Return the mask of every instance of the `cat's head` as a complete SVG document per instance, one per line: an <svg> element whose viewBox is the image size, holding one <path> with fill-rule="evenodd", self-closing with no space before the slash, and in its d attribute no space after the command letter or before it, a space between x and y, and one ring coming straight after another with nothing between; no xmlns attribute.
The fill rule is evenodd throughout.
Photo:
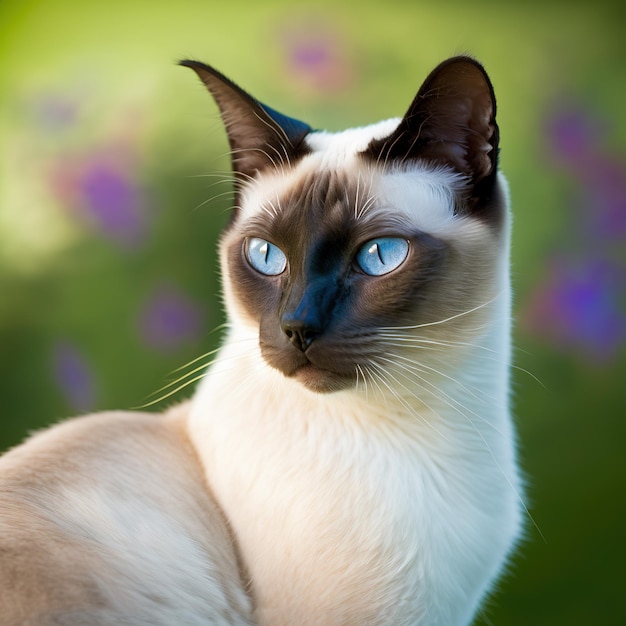
<svg viewBox="0 0 626 626"><path fill-rule="evenodd" d="M258 102L214 69L193 60L181 63L195 70L217 102L228 134L236 183L234 208L221 243L226 302L231 320L257 334L262 356L268 364L314 391L327 392L355 386L360 379L374 381L393 366L403 373L416 366L415 351L420 351L422 368L434 360L456 361L485 330L491 301L498 295L498 280L504 260L507 206L497 172L499 130L495 122L496 105L492 86L482 66L469 57L455 57L439 65L426 79L404 117L338 133L319 132Z"/></svg>

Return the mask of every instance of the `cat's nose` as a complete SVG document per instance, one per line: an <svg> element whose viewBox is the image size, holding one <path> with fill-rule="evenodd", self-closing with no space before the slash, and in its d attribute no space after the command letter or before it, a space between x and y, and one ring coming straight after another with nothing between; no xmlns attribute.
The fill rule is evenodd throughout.
<svg viewBox="0 0 626 626"><path fill-rule="evenodd" d="M315 338L321 333L320 329L308 324L306 321L297 319L283 319L281 326L283 331L291 343L302 352L306 351Z"/></svg>

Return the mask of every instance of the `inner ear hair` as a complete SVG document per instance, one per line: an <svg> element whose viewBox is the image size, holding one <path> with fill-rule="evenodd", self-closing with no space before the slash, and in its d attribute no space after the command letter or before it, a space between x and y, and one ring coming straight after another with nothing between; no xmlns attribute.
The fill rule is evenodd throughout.
<svg viewBox="0 0 626 626"><path fill-rule="evenodd" d="M294 162L306 150L303 146L303 139L311 130L310 126L298 120L286 116L263 104L212 67L200 62L191 60L182 60L179 64L194 70L216 101L227 133L230 146L233 170L240 181L253 177L266 168L280 169Z"/></svg>
<svg viewBox="0 0 626 626"><path fill-rule="evenodd" d="M496 102L492 84L482 65L469 56L458 56L446 60L434 69L424 82L397 128L390 136L372 142L366 151L380 163L403 162L418 159L434 164L447 166L467 178L471 185L468 196L475 197L484 193L487 181L492 180L497 170L499 131L496 121Z"/></svg>

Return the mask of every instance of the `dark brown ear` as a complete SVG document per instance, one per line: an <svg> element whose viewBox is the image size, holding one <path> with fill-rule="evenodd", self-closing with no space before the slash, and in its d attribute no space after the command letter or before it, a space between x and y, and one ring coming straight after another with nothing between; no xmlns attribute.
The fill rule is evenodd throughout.
<svg viewBox="0 0 626 626"><path fill-rule="evenodd" d="M183 60L179 64L194 70L213 96L218 106L227 132L231 150L233 169L239 180L255 176L258 172L270 167L278 168L285 166L306 151L302 145L303 138L312 130L307 124L283 115L264 105L255 99L213 68L197 61Z"/></svg>
<svg viewBox="0 0 626 626"><path fill-rule="evenodd" d="M496 103L492 85L483 67L471 57L460 56L446 60L431 72L420 89L406 114L395 131L387 138L373 141L368 148L368 153L380 163L416 159L449 166L466 177L471 186L468 194L475 199L488 195L497 169L499 131L495 120Z"/></svg>

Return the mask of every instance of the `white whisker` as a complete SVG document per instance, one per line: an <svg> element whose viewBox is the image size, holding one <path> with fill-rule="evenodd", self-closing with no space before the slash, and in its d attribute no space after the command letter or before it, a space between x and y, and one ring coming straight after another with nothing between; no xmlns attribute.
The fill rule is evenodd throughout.
<svg viewBox="0 0 626 626"><path fill-rule="evenodd" d="M480 439L484 445L487 452L496 466L498 470L513 492L531 522L536 529L543 541L547 543L546 539L527 506L518 490L504 471L484 436L467 414L443 399L446 404L458 412L461 416L465 418L475 433ZM435 415L440 415L435 411L424 401L423 397L419 397L413 392L391 375L392 378ZM506 436L485 419L470 411L474 415L493 428L499 435ZM414 383L423 390L434 395L433 392L428 392L422 385L411 378ZM423 377L419 377L424 382L428 382ZM390 360L383 357L378 357L388 361ZM441 392L435 386L435 391ZM401 374L404 378L409 378L405 375ZM432 428L434 428L432 424L427 424ZM462 408L464 406L459 403Z"/></svg>
<svg viewBox="0 0 626 626"><path fill-rule="evenodd" d="M174 395L181 391L183 389L200 380L204 378L208 374L205 372L182 384L173 390L159 397L154 400L138 406L131 408L134 410L138 410L147 408L153 406Z"/></svg>
<svg viewBox="0 0 626 626"><path fill-rule="evenodd" d="M379 395L384 399L387 408L387 394L381 385L380 375L377 375L376 372L371 370L371 368L367 368L367 372L369 373L372 390L372 397L375 398L377 393Z"/></svg>
<svg viewBox="0 0 626 626"><path fill-rule="evenodd" d="M511 438L482 416L460 402L429 380L423 376L418 372L416 368L397 363L384 357L378 357L410 373L408 375L399 371L400 375L417 385L421 389L427 393L440 400L450 408L469 421L472 422L467 414L468 412L508 441L511 442ZM433 391L429 391L426 387L432 388ZM423 402L423 397L417 398ZM416 377L421 383L415 380Z"/></svg>
<svg viewBox="0 0 626 626"><path fill-rule="evenodd" d="M194 208L192 212L196 212L197 211L204 206L213 202L222 197L228 196L232 196L232 189L227 191L223 192L210 197L199 204Z"/></svg>
<svg viewBox="0 0 626 626"><path fill-rule="evenodd" d="M277 123L273 120L269 121L261 116L255 111L253 111L255 117L265 125L276 134L279 139L283 139L286 141L284 142L280 141L283 146L285 142L290 146L293 150L293 144L291 140L283 128Z"/></svg>
<svg viewBox="0 0 626 626"><path fill-rule="evenodd" d="M146 408L154 405L174 395L183 389L205 377L208 373L208 369L215 363L238 358L240 356L228 357L220 356L221 348L216 348L197 357L172 371L173 374L182 371L211 356L218 354L214 359L207 360L178 378L166 384L152 393L147 397L152 397L173 387L176 387L166 394L160 395L156 399L134 408L141 409ZM212 332L215 332L229 326L228 322L215 327ZM256 341L251 338L245 338L234 342L231 340L230 344L245 342ZM197 376L193 376L202 370L203 374Z"/></svg>
<svg viewBox="0 0 626 626"><path fill-rule="evenodd" d="M437 321L424 323L416 325L385 327L380 327L380 330L412 330L434 326L443 324L470 314L488 306L494 302L502 294L498 294L488 301L462 312Z"/></svg>
<svg viewBox="0 0 626 626"><path fill-rule="evenodd" d="M451 382L456 385L476 399L480 401L495 401L494 397L489 395L483 390L473 386L474 390L481 394L484 398L480 398L477 394L473 392L471 388L443 372L433 367L423 363L415 361L399 354L391 354L392 357L405 361L408 367L416 367L422 373L426 374L425 369Z"/></svg>
<svg viewBox="0 0 626 626"><path fill-rule="evenodd" d="M415 417L418 417L426 426L434 431L444 440L448 439L434 424L425 419L423 415L418 414L413 406L395 390L383 379L388 389L393 393L396 398L409 413ZM424 399L416 396L415 393L398 380L388 369L372 360L371 365L375 367L378 371L388 377L410 394L409 395L416 399L428 409L431 413L441 419L441 417Z"/></svg>

